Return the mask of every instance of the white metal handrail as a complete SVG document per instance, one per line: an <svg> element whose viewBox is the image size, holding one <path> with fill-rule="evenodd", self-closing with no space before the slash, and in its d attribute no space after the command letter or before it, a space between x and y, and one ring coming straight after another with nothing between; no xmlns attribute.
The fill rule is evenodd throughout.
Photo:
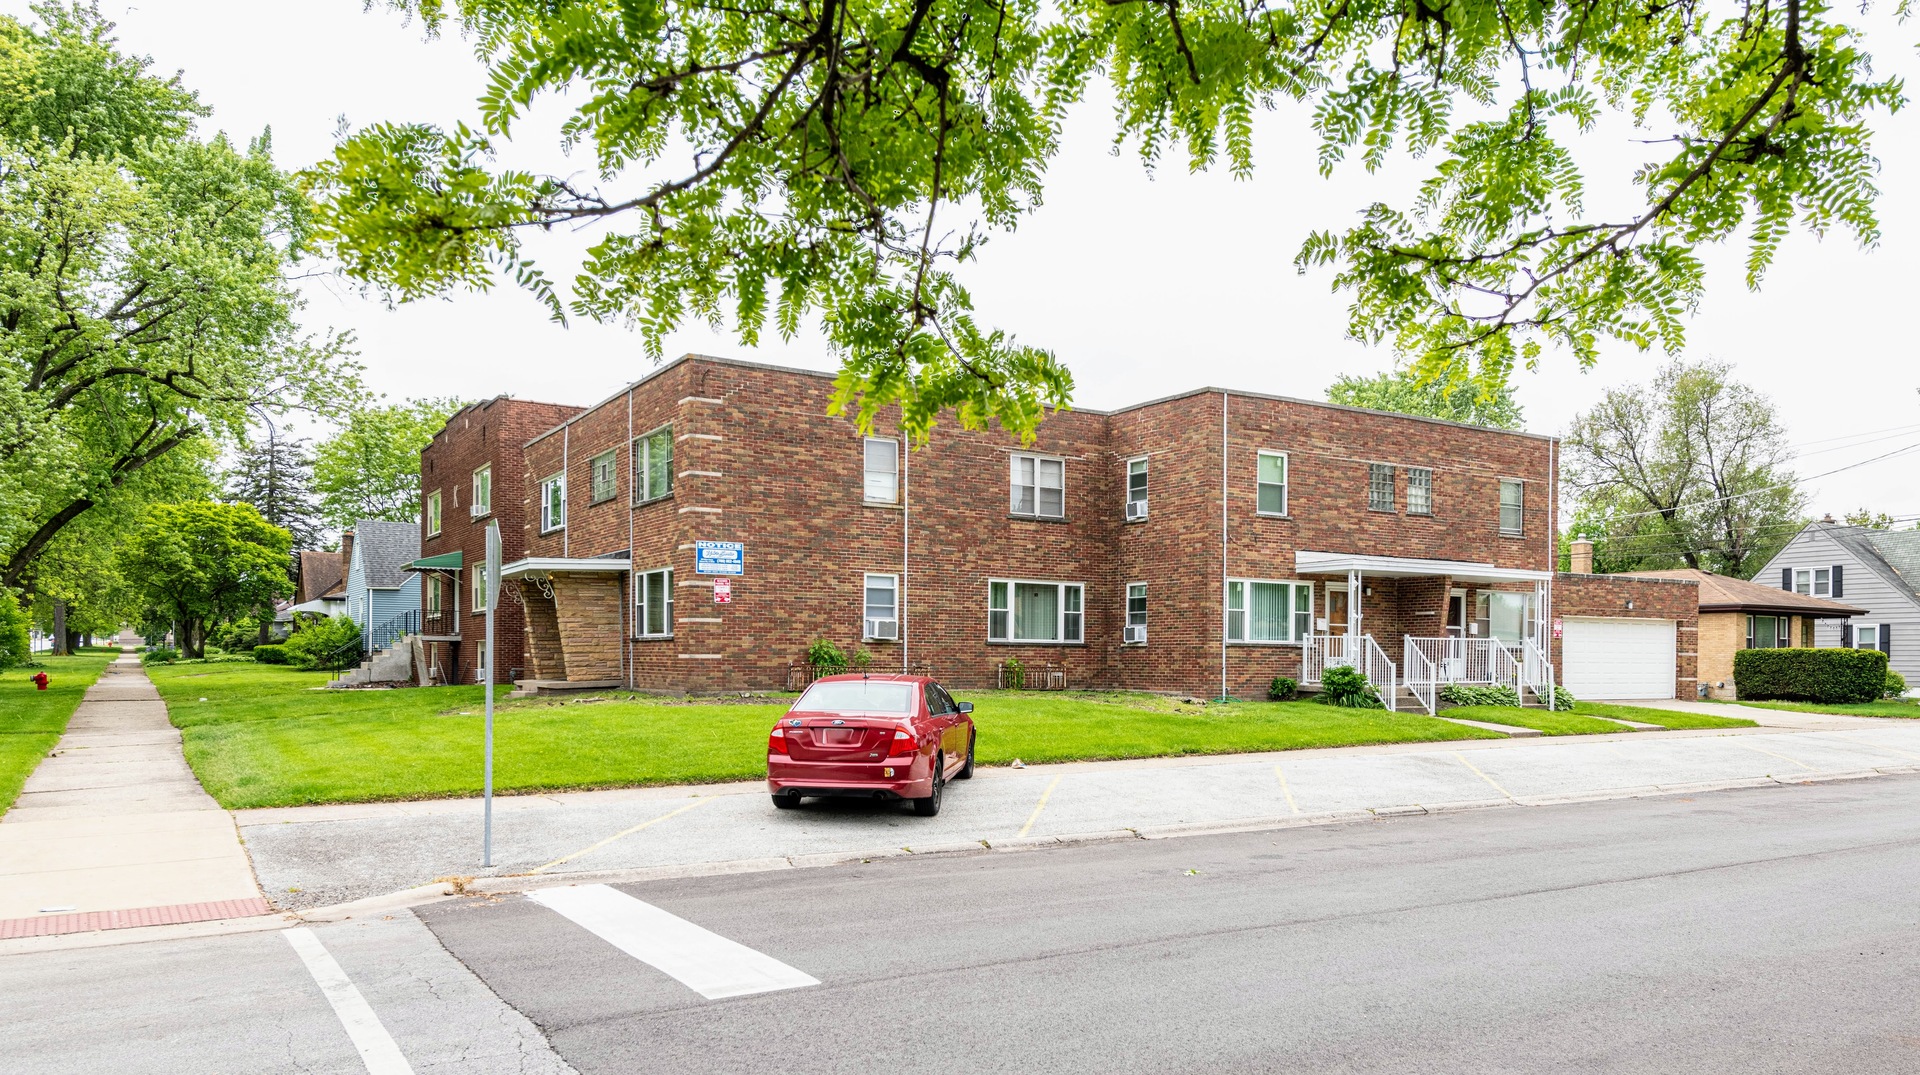
<svg viewBox="0 0 1920 1075"><path fill-rule="evenodd" d="M1336 667L1358 667L1356 637L1351 635L1319 635L1307 639L1303 652L1302 683L1314 685L1320 684L1325 669Z"/></svg>
<svg viewBox="0 0 1920 1075"><path fill-rule="evenodd" d="M1548 709L1555 709L1557 705L1553 667L1545 654L1532 639L1524 640L1523 658L1524 662L1522 676L1525 689L1529 690L1546 703Z"/></svg>
<svg viewBox="0 0 1920 1075"><path fill-rule="evenodd" d="M1362 635L1364 663L1361 669L1376 690L1388 710L1397 710L1398 679L1396 666L1391 662L1371 634Z"/></svg>
<svg viewBox="0 0 1920 1075"><path fill-rule="evenodd" d="M1434 640L1406 637L1403 646L1405 683L1430 716L1436 714L1437 672L1435 664L1429 659L1420 643Z"/></svg>

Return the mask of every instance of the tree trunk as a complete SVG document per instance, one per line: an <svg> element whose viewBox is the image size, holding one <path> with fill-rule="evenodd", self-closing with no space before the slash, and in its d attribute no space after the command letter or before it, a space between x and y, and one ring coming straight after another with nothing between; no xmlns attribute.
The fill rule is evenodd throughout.
<svg viewBox="0 0 1920 1075"><path fill-rule="evenodd" d="M70 654L66 621L67 606L65 600L55 600L53 611L52 640L52 654L57 656Z"/></svg>

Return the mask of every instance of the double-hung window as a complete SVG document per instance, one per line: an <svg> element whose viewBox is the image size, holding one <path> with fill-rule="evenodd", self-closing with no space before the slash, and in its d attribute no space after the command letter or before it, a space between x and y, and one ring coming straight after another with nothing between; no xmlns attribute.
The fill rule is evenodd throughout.
<svg viewBox="0 0 1920 1075"><path fill-rule="evenodd" d="M1831 568L1825 568L1796 570L1794 574L1794 591L1800 594L1824 597L1831 596Z"/></svg>
<svg viewBox="0 0 1920 1075"><path fill-rule="evenodd" d="M471 610L477 613L487 611L487 598L486 569L484 564L475 564L470 568L471 584Z"/></svg>
<svg viewBox="0 0 1920 1075"><path fill-rule="evenodd" d="M863 498L868 503L894 504L899 502L899 442L891 438L877 437L865 437L863 443Z"/></svg>
<svg viewBox="0 0 1920 1075"><path fill-rule="evenodd" d="M671 637L673 630L673 570L668 568L639 573L636 577L635 592L636 605L634 620L637 637L658 638Z"/></svg>
<svg viewBox="0 0 1920 1075"><path fill-rule="evenodd" d="M864 575L863 619L862 638L869 641L893 641L899 638L898 576L891 574L879 574L869 573Z"/></svg>
<svg viewBox="0 0 1920 1075"><path fill-rule="evenodd" d="M1148 614L1148 585L1144 583L1136 583L1127 585L1126 596L1126 614L1124 636L1123 640L1125 644L1145 644Z"/></svg>
<svg viewBox="0 0 1920 1075"><path fill-rule="evenodd" d="M1870 650L1877 649L1884 649L1879 625L1857 624L1852 628L1853 648Z"/></svg>
<svg viewBox="0 0 1920 1075"><path fill-rule="evenodd" d="M430 614L437 614L442 611L442 584L440 576L436 574L424 574L422 583L425 600L425 611Z"/></svg>
<svg viewBox="0 0 1920 1075"><path fill-rule="evenodd" d="M1310 583L1241 579L1231 579L1227 586L1228 640L1232 642L1257 643L1281 643L1302 641L1310 636L1312 628L1312 587Z"/></svg>
<svg viewBox="0 0 1920 1075"><path fill-rule="evenodd" d="M1149 460L1143 457L1127 461L1127 480L1125 510L1125 519L1132 520L1143 518L1147 515Z"/></svg>
<svg viewBox="0 0 1920 1075"><path fill-rule="evenodd" d="M1010 514L1046 518L1062 518L1064 514L1064 459L1020 453L1011 456L1010 471Z"/></svg>
<svg viewBox="0 0 1920 1075"><path fill-rule="evenodd" d="M491 469L489 464L474 471L472 477L472 494L470 504L470 515L479 516L490 513L491 487Z"/></svg>
<svg viewBox="0 0 1920 1075"><path fill-rule="evenodd" d="M430 537L440 534L442 529L442 493L437 490L427 496L424 507L424 522L426 534Z"/></svg>
<svg viewBox="0 0 1920 1075"><path fill-rule="evenodd" d="M1288 456L1281 452L1262 451L1258 453L1257 472L1257 512L1264 515L1286 515L1288 510Z"/></svg>
<svg viewBox="0 0 1920 1075"><path fill-rule="evenodd" d="M1015 580L989 580L989 640L995 642L1078 643L1083 640L1083 588L1082 584Z"/></svg>
<svg viewBox="0 0 1920 1075"><path fill-rule="evenodd" d="M1523 533L1524 483L1514 479L1501 479L1499 485L1499 530L1502 535L1518 535Z"/></svg>
<svg viewBox="0 0 1920 1075"><path fill-rule="evenodd" d="M1433 508L1433 471L1429 468L1409 467L1407 471L1407 510L1408 514L1431 515Z"/></svg>
<svg viewBox="0 0 1920 1075"><path fill-rule="evenodd" d="M1746 648L1771 648L1790 647L1792 643L1789 617L1768 615L1748 615L1747 620L1747 631Z"/></svg>
<svg viewBox="0 0 1920 1075"><path fill-rule="evenodd" d="M1396 468L1390 464L1369 463L1369 478L1368 493L1370 510L1388 512L1395 511L1396 501Z"/></svg>
<svg viewBox="0 0 1920 1075"><path fill-rule="evenodd" d="M611 499L617 495L617 450L611 449L593 457L590 461L591 485L591 504L597 504Z"/></svg>
<svg viewBox="0 0 1920 1075"><path fill-rule="evenodd" d="M542 481L540 485L540 526L542 534L563 528L566 524L566 492L564 475L555 475Z"/></svg>
<svg viewBox="0 0 1920 1075"><path fill-rule="evenodd" d="M661 498L669 494L673 487L673 456L674 444L671 426L666 426L635 439L632 446L634 503L643 503Z"/></svg>

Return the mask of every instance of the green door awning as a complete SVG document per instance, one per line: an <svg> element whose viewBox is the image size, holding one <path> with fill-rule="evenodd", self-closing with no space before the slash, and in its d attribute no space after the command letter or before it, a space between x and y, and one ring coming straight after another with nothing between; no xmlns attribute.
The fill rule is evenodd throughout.
<svg viewBox="0 0 1920 1075"><path fill-rule="evenodd" d="M459 571L463 565L463 552L455 551L434 556L422 558L405 565L405 570L414 571Z"/></svg>

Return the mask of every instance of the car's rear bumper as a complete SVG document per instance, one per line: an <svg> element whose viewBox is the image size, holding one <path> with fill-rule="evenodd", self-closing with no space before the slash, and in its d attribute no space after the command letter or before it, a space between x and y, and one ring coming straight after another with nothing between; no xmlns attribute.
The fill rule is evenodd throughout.
<svg viewBox="0 0 1920 1075"><path fill-rule="evenodd" d="M923 756L891 759L889 763L805 762L770 754L768 765L768 784L770 792L818 796L895 798L908 799L924 798L932 794L931 760Z"/></svg>

